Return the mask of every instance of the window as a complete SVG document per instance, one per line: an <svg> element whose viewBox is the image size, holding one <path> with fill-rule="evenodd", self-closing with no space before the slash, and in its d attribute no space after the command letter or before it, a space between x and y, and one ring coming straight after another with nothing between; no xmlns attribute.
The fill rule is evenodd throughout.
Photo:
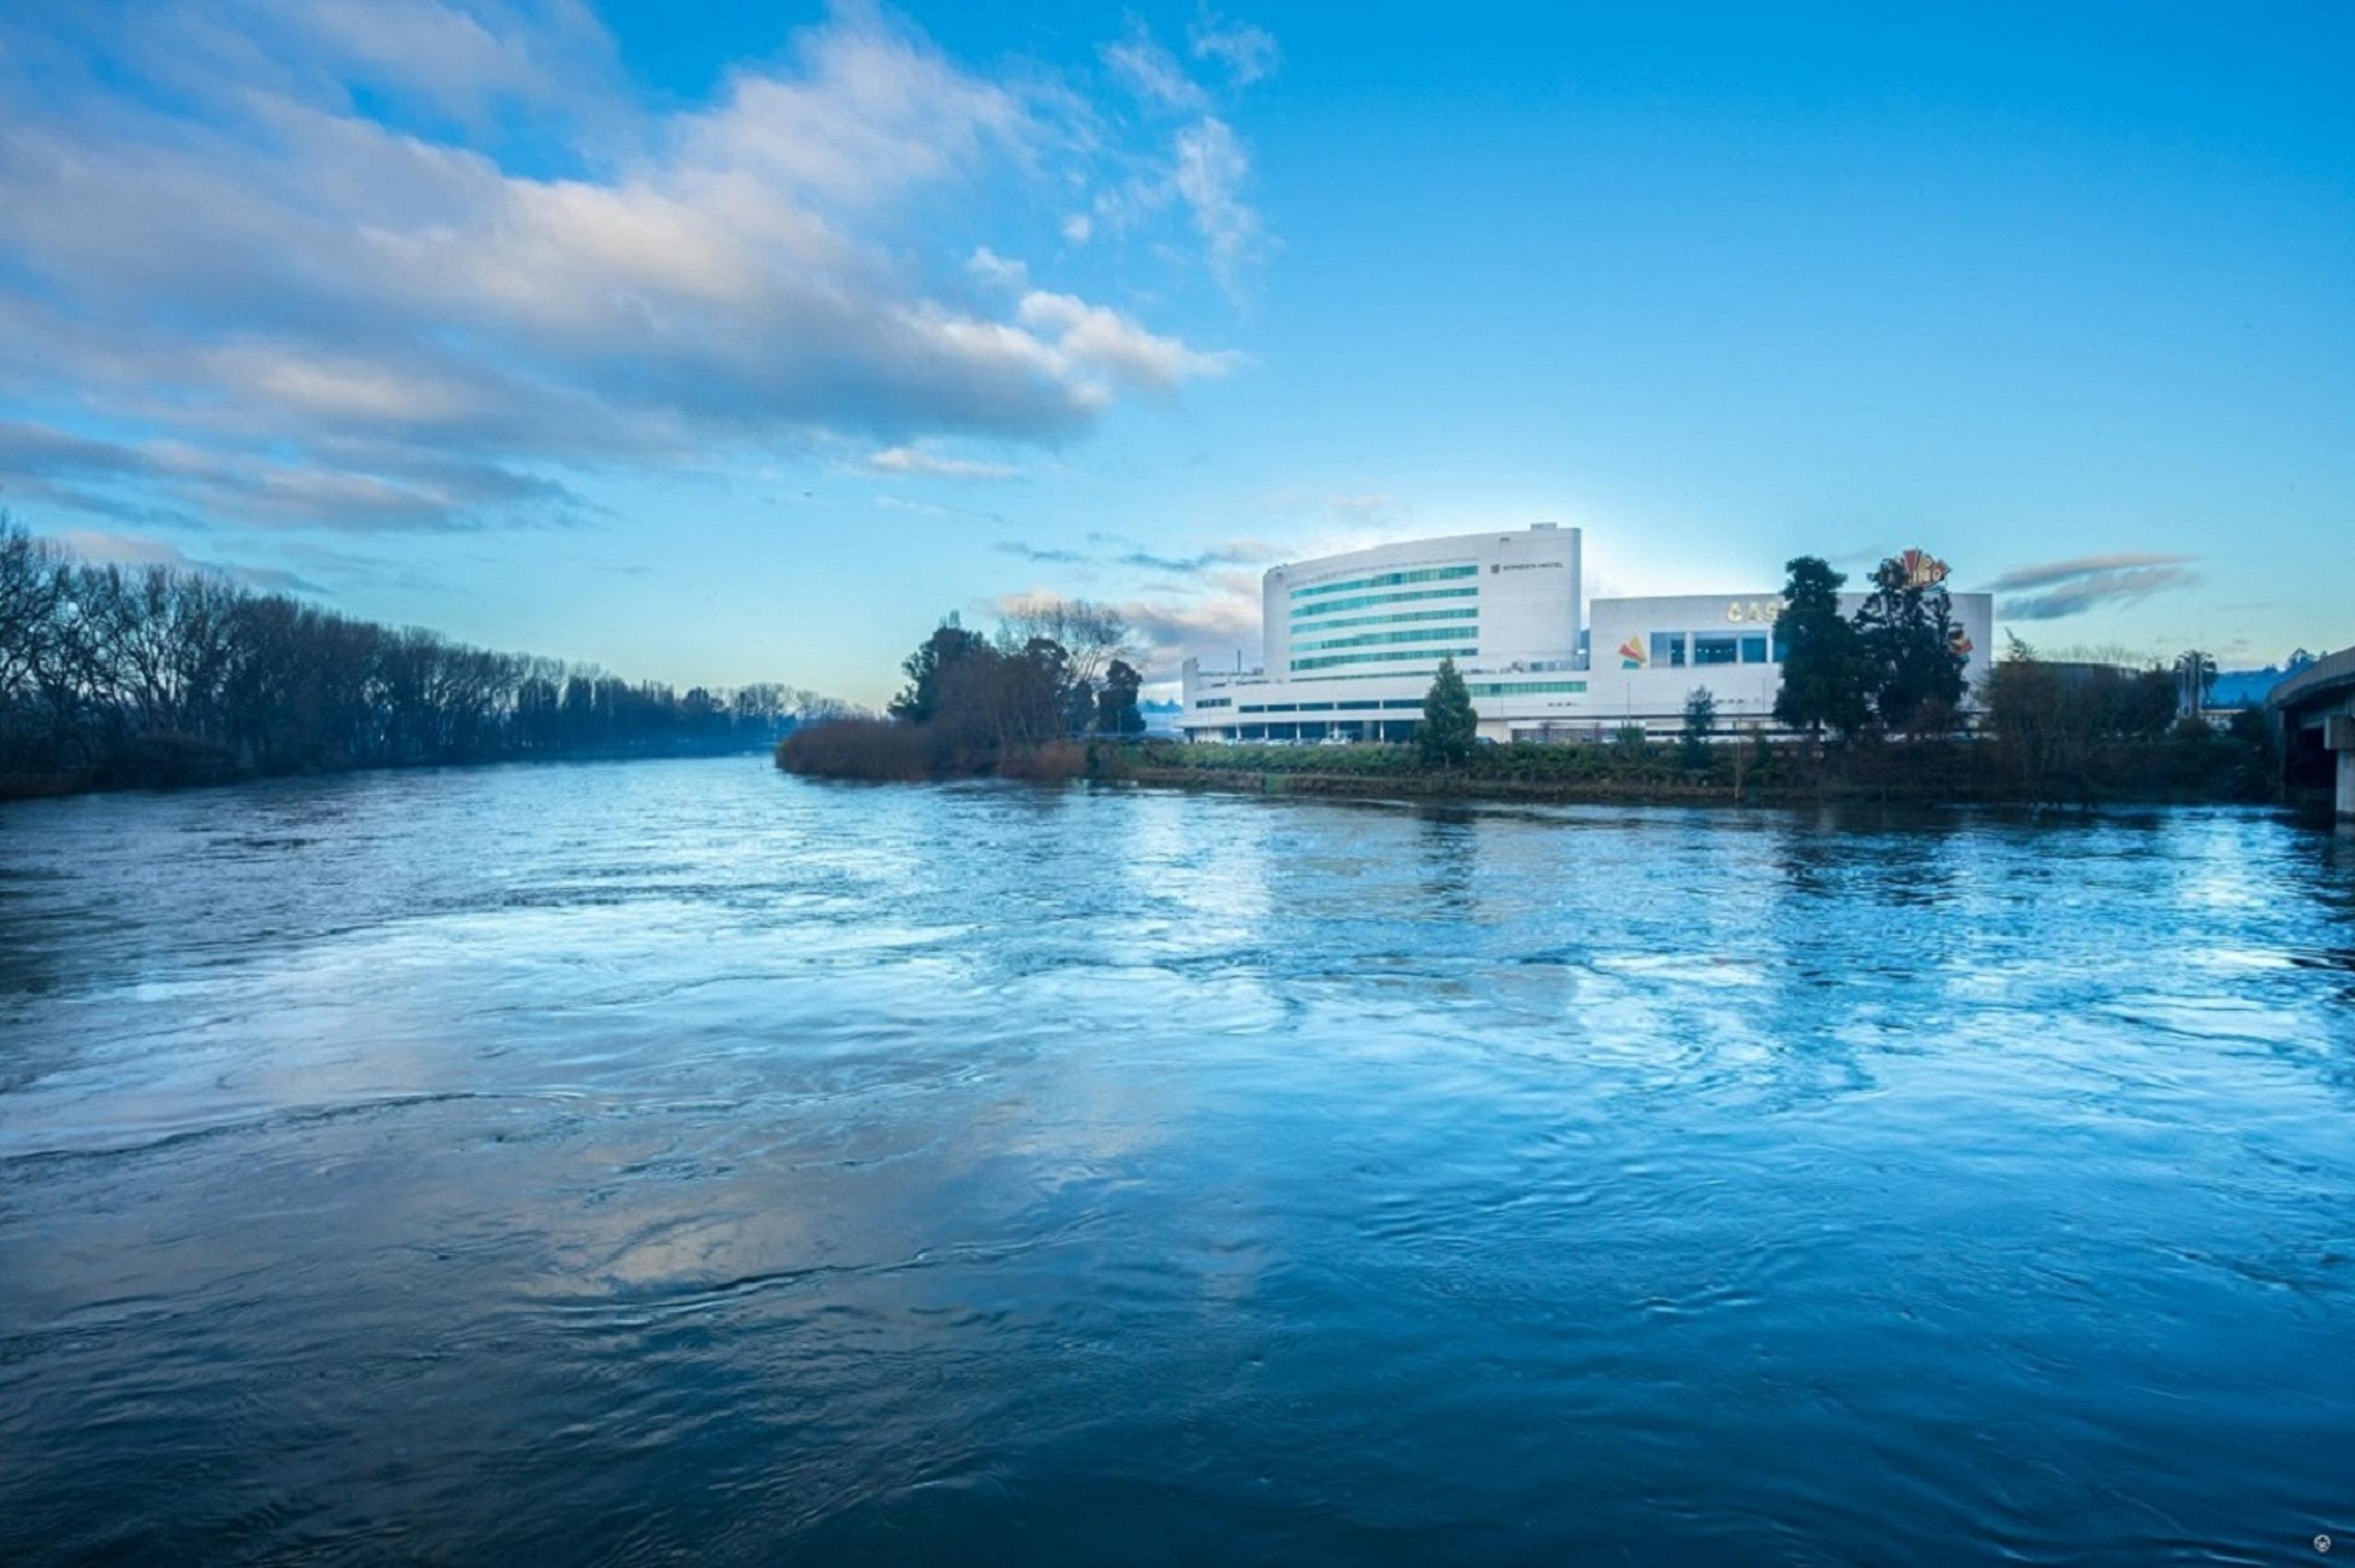
<svg viewBox="0 0 2355 1568"><path fill-rule="evenodd" d="M1303 703L1298 705L1298 712L1329 712L1334 710L1335 705L1329 702L1322 703Z"/></svg>
<svg viewBox="0 0 2355 1568"><path fill-rule="evenodd" d="M1768 641L1765 634L1748 634L1741 638L1741 662L1744 664L1761 664L1767 662Z"/></svg>
<svg viewBox="0 0 2355 1568"><path fill-rule="evenodd" d="M1476 635L1475 629L1460 626L1387 630L1327 638L1294 641L1295 651L1316 651L1345 648L1391 646L1421 642L1461 641L1465 635Z"/></svg>
<svg viewBox="0 0 2355 1568"><path fill-rule="evenodd" d="M1679 631L1656 631L1650 634L1651 663L1657 667L1682 668L1686 662L1685 634Z"/></svg>
<svg viewBox="0 0 2355 1568"><path fill-rule="evenodd" d="M1404 622L1471 620L1477 617L1477 607L1467 605L1458 608L1430 610L1389 611L1337 620L1302 619L1306 612L1295 616L1292 631L1296 635L1312 631L1320 632L1339 629ZM1320 618L1326 613L1326 607L1316 607L1316 613Z"/></svg>
<svg viewBox="0 0 2355 1568"><path fill-rule="evenodd" d="M1391 572L1363 577L1294 588L1290 596L1295 599L1336 593L1356 588L1389 587L1410 583L1477 576L1477 566L1463 565Z"/></svg>
<svg viewBox="0 0 2355 1568"><path fill-rule="evenodd" d="M1321 599L1294 606L1290 613L1295 621L1312 618L1327 616L1373 606L1402 602L1476 598L1479 590L1476 586L1363 595L1337 600Z"/></svg>
<svg viewBox="0 0 2355 1568"><path fill-rule="evenodd" d="M1231 697L1203 697L1196 700L1195 706L1199 709L1221 708L1231 706Z"/></svg>
<svg viewBox="0 0 2355 1568"><path fill-rule="evenodd" d="M1578 694L1587 691L1587 683L1582 679L1550 681L1484 683L1467 683L1467 690L1474 696L1492 696L1550 694Z"/></svg>
<svg viewBox="0 0 2355 1568"><path fill-rule="evenodd" d="M1291 661L1291 669L1295 672L1327 668L1338 665L1369 662L1395 662L1406 661L1434 660L1445 656L1466 658L1477 656L1477 646L1461 646L1453 648L1403 649L1359 653L1331 654Z"/></svg>
<svg viewBox="0 0 2355 1568"><path fill-rule="evenodd" d="M1738 659L1738 640L1735 636L1696 634L1692 641L1692 663L1698 666L1728 665L1736 663Z"/></svg>
<svg viewBox="0 0 2355 1568"><path fill-rule="evenodd" d="M1781 664L1787 662L1788 643L1787 636L1779 622L1772 634L1772 645L1771 662Z"/></svg>

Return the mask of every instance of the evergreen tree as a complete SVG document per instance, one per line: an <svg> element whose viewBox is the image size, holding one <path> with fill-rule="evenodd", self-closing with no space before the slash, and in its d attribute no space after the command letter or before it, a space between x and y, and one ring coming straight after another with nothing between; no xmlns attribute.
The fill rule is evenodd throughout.
<svg viewBox="0 0 2355 1568"><path fill-rule="evenodd" d="M1477 718L1467 687L1451 657L1444 657L1424 701L1423 720L1417 738L1426 761L1446 766L1459 765L1469 758L1476 738Z"/></svg>
<svg viewBox="0 0 2355 1568"><path fill-rule="evenodd" d="M1084 735L1095 726L1098 715L1097 694L1092 683L1083 676L1071 680L1066 697L1066 729L1072 735Z"/></svg>
<svg viewBox="0 0 2355 1568"><path fill-rule="evenodd" d="M1784 644L1783 678L1773 712L1779 722L1817 736L1828 726L1844 736L1862 727L1870 716L1867 673L1856 630L1839 611L1838 592L1847 578L1817 556L1800 556L1790 561L1777 634Z"/></svg>
<svg viewBox="0 0 2355 1568"><path fill-rule="evenodd" d="M1962 672L1966 656L1957 650L1957 630L1944 578L1945 567L1917 551L1883 561L1872 576L1874 590L1855 616L1856 641L1862 657L1866 690L1881 725L1892 730L1913 730L1940 723L1960 702L1966 690Z"/></svg>
<svg viewBox="0 0 2355 1568"><path fill-rule="evenodd" d="M1099 726L1104 733L1124 736L1142 735L1146 725L1138 702L1141 674L1124 660L1115 658L1107 665L1098 703Z"/></svg>
<svg viewBox="0 0 2355 1568"><path fill-rule="evenodd" d="M1716 706L1713 694L1706 686L1693 689L1684 705L1681 743L1684 764L1691 768L1699 768L1706 762L1708 738L1716 726Z"/></svg>
<svg viewBox="0 0 2355 1568"><path fill-rule="evenodd" d="M902 668L911 683L887 705L890 715L908 723L928 723L939 709L943 680L954 666L978 651L988 649L987 641L979 634L963 630L954 612L903 662Z"/></svg>

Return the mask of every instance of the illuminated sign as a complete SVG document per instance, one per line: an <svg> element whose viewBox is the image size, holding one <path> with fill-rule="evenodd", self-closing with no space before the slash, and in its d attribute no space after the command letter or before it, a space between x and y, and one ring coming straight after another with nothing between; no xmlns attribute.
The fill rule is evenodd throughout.
<svg viewBox="0 0 2355 1568"><path fill-rule="evenodd" d="M1945 580L1950 569L1945 563L1920 549L1910 549L1895 559L1902 586L1914 588L1925 588L1936 586Z"/></svg>
<svg viewBox="0 0 2355 1568"><path fill-rule="evenodd" d="M1729 623L1773 623L1778 620L1784 608L1781 599L1737 600L1729 603L1724 616Z"/></svg>

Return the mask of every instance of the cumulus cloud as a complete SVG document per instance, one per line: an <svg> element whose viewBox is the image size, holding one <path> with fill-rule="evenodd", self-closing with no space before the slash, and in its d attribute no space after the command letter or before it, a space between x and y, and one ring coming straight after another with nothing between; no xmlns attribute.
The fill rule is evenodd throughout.
<svg viewBox="0 0 2355 1568"><path fill-rule="evenodd" d="M1257 595L1220 593L1185 599L1141 598L1107 601L1129 624L1135 639L1141 672L1148 681L1173 679L1184 659L1194 656L1211 665L1230 662L1240 651L1246 662L1255 659L1261 644ZM1003 616L1032 613L1064 598L1049 588L1034 588L1000 596L980 607L986 612Z"/></svg>
<svg viewBox="0 0 2355 1568"><path fill-rule="evenodd" d="M1021 291L1028 287L1028 274L1027 265L1018 260L1001 257L986 246L977 249L966 262L967 270L979 281L986 286L1007 291Z"/></svg>
<svg viewBox="0 0 2355 1568"><path fill-rule="evenodd" d="M0 207L40 220L0 226L0 394L26 417L0 446L0 484L97 512L144 503L256 526L452 529L591 510L558 474L620 463L692 463L726 450L778 451L861 432L912 455L928 434L1053 442L1081 432L1122 395L1167 395L1241 361L1152 328L1114 305L1033 287L1021 263L977 249L964 270L1007 298L993 309L962 302L903 242L905 209L929 193L1029 178L1043 163L1091 156L1071 94L1022 70L998 80L968 71L906 26L855 7L802 33L782 64L732 73L709 105L651 115L613 98L607 121L517 168L500 158L496 133L453 141L432 117L528 125L572 83L611 77L610 40L574 0L454 5L439 0L125 0L78 29L49 6L0 16ZM1240 252L1201 228L1222 270ZM424 104L424 120L384 108L387 100Z"/></svg>
<svg viewBox="0 0 2355 1568"><path fill-rule="evenodd" d="M1110 581L1121 586L1148 585L1148 591L1101 597L1120 611L1136 631L1143 670L1149 680L1173 679L1185 657L1201 658L1206 663L1226 663L1241 650L1248 660L1257 659L1262 583L1256 567L1284 556L1283 548L1264 540L1237 537L1188 551L1173 551L1108 532L1088 534L1084 548L1007 540L996 544L995 550L1036 565L1071 568L1060 577ZM1060 597L1058 588L1036 587L978 606L1000 614ZM1177 583L1152 585L1152 577L1182 579Z"/></svg>
<svg viewBox="0 0 2355 1568"><path fill-rule="evenodd" d="M2138 602L2160 592L2195 586L2201 578L2190 566L2197 556L2148 553L2115 553L2029 566L2008 570L1989 584L1989 592L2015 595L1999 605L1998 615L2009 620L2048 620L2067 618L2106 606Z"/></svg>
<svg viewBox="0 0 2355 1568"><path fill-rule="evenodd" d="M1188 379L1225 375L1243 361L1232 351L1208 353L1194 350L1177 339L1150 334L1124 314L1071 295L1035 291L1024 295L1017 311L1017 321L1051 344L1052 360L1079 393L1103 400L1106 383L1125 389L1167 393Z"/></svg>

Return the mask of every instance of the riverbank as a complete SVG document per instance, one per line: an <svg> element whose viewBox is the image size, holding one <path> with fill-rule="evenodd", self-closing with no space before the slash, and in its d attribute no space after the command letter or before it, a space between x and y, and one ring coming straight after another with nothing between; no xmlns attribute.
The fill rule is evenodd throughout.
<svg viewBox="0 0 2355 1568"><path fill-rule="evenodd" d="M1184 742L1103 743L1060 748L1050 768L1024 758L1016 768L986 768L1005 777L1085 777L1151 787L1327 798L1425 798L1429 800L1568 800L1629 805L1784 805L1818 800L1888 800L1925 805L2192 805L2260 802L2271 797L2268 758L2222 734L2113 743L2059 759L2025 755L2001 742L1888 742L1815 748L1805 744L1604 744L1600 747L1480 747L1460 768L1431 765L1414 747L1240 747Z"/></svg>

